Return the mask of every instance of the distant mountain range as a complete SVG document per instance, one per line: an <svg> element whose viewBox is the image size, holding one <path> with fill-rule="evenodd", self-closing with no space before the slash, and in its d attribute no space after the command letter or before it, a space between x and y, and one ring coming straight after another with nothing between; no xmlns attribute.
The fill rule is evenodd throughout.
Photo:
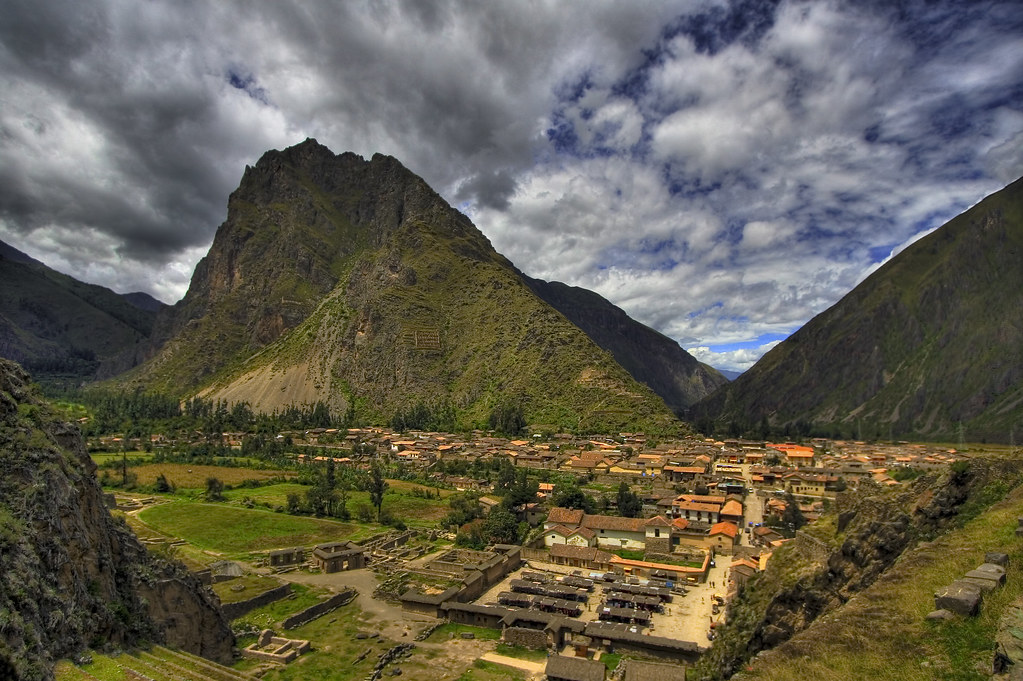
<svg viewBox="0 0 1023 681"><path fill-rule="evenodd" d="M166 306L144 293L121 295L103 287L86 284L52 269L7 244L0 242L0 356L17 361L33 373L36 380L77 382L111 376L135 364L134 353L147 342L157 313Z"/></svg>
<svg viewBox="0 0 1023 681"><path fill-rule="evenodd" d="M394 158L378 155L368 161L351 153L337 155L311 139L294 147L265 154L254 167L247 168L207 256L198 264L185 297L157 320L151 348L156 355L121 381L182 394L198 392L219 400L246 401L262 411L322 400L336 413L351 413L368 422L385 422L397 411L419 405L454 413L460 426L481 426L499 404L520 407L529 423L558 428L601 430L677 428L672 409L680 411L726 381L719 373L692 358L673 341L632 320L606 300L590 292L527 278L493 248L483 233Z"/></svg>
<svg viewBox="0 0 1023 681"><path fill-rule="evenodd" d="M600 431L675 429L681 413L705 432L787 432L865 438L987 439L1000 442L1023 437L1023 180L1017 181L911 246L740 375L704 366L667 337L633 320L593 291L527 277L500 255L474 225L392 157L335 154L312 139L282 151L271 151L246 170L208 254L198 263L186 296L171 308L143 293L122 294L74 280L0 242L0 355L21 362L43 379L78 381L116 377L116 385L238 401L266 411L323 400L332 411L379 424L412 407L447 415L448 423L462 427L484 426L495 410L511 405L537 426Z"/></svg>
<svg viewBox="0 0 1023 681"><path fill-rule="evenodd" d="M841 300L777 346L739 378L693 407L691 417L706 429L713 420L720 429L755 431L759 424L859 438L913 438L1009 442L1023 438L1023 178L986 199L898 254Z"/></svg>

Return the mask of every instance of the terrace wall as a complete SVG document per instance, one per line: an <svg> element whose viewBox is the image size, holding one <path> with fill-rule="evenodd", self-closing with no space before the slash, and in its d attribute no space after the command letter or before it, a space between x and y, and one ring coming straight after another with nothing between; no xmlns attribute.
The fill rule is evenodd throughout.
<svg viewBox="0 0 1023 681"><path fill-rule="evenodd" d="M284 598L291 594L292 589L291 584L284 584L264 592L250 599L222 605L222 609L226 618L230 620L236 619L255 609Z"/></svg>

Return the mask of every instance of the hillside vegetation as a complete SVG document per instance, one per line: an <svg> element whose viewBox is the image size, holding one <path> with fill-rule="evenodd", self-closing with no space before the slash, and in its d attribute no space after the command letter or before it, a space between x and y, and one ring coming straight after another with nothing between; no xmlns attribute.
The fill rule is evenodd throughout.
<svg viewBox="0 0 1023 681"><path fill-rule="evenodd" d="M159 302L142 294L120 295L103 287L83 283L50 268L0 241L0 356L19 362L41 382L61 381L76 384L84 380L110 376L133 366L136 352L140 352L152 330Z"/></svg>
<svg viewBox="0 0 1023 681"><path fill-rule="evenodd" d="M751 369L693 409L694 418L748 430L765 419L772 427L804 422L816 434L863 438L891 438L1012 442L1023 426L1023 266L1023 178L986 199L903 251L838 302L770 351Z"/></svg>
<svg viewBox="0 0 1023 681"><path fill-rule="evenodd" d="M1014 535L1018 517L1023 515L1023 493L1019 461L974 460L968 469L921 477L905 488L881 489L854 497L852 492L839 498L836 512L810 527L813 537L831 547L824 557L794 542L775 552L766 570L730 604L727 626L699 667L697 678L783 679L986 679L990 676L994 639L1000 617L1023 592L1023 540ZM935 609L933 593L982 563L990 551L1008 553L1010 561L1006 586L985 595L980 616L940 622L925 621L926 614Z"/></svg>
<svg viewBox="0 0 1023 681"><path fill-rule="evenodd" d="M522 410L527 422L554 427L612 432L625 428L665 432L681 427L659 396L624 370L612 357L558 311L536 296L519 273L463 215L449 206L421 180L391 158L377 155L368 162L352 154L335 155L312 139L283 151L268 152L255 167L248 168L210 251L196 269L188 294L161 323L156 335L169 339L157 356L127 379L154 389L250 403L256 410L271 411L289 404L325 401L333 412L368 422L385 423L399 410L422 404L430 410L453 413L458 428L486 426L494 411L505 404Z"/></svg>

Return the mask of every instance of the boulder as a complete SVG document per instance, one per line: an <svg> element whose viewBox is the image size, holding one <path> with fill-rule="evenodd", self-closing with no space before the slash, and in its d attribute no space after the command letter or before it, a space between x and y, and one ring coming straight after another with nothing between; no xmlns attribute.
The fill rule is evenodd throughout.
<svg viewBox="0 0 1023 681"><path fill-rule="evenodd" d="M998 565L1004 568L1008 567L1009 559L1008 555L1006 553L996 552L989 552L985 554L985 563L988 563Z"/></svg>
<svg viewBox="0 0 1023 681"><path fill-rule="evenodd" d="M929 612L925 619L932 621L943 621L952 619L956 616L948 610L944 609L940 609Z"/></svg>
<svg viewBox="0 0 1023 681"><path fill-rule="evenodd" d="M935 609L945 609L960 615L971 616L977 613L982 597L982 591L977 585L959 580L940 590L935 593Z"/></svg>
<svg viewBox="0 0 1023 681"><path fill-rule="evenodd" d="M1001 585L996 581L984 578L977 578L966 575L961 581L976 585L984 592L992 591Z"/></svg>

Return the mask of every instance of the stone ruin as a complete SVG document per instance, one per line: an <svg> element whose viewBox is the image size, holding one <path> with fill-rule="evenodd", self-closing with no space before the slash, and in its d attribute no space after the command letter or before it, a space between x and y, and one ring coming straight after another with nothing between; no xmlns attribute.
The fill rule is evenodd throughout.
<svg viewBox="0 0 1023 681"><path fill-rule="evenodd" d="M310 642L306 640L297 640L274 636L274 631L265 628L260 634L256 642L241 651L243 657L285 664L289 663L302 654L310 650Z"/></svg>

